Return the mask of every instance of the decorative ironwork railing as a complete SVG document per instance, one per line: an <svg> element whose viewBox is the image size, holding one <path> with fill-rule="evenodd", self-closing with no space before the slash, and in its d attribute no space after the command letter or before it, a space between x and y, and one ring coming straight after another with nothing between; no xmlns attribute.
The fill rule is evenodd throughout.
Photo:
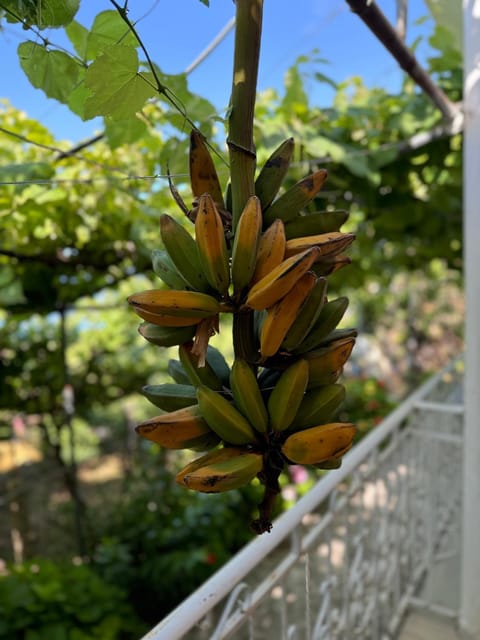
<svg viewBox="0 0 480 640"><path fill-rule="evenodd" d="M244 640L382 640L393 637L409 604L439 609L454 616L455 609L435 600L435 586L431 580L437 563L458 551L461 516L462 437L463 409L461 402L462 376L454 364L425 383L347 454L340 469L328 472L295 506L276 520L272 532L251 542L184 602L145 636L144 640L219 640L229 638Z"/></svg>

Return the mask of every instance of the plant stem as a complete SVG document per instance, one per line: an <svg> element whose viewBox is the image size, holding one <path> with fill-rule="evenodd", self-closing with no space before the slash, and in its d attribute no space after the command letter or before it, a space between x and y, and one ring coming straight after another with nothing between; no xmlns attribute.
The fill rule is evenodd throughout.
<svg viewBox="0 0 480 640"><path fill-rule="evenodd" d="M248 198L254 194L254 176L256 164L256 154L253 139L253 124L260 48L263 6L263 0L236 0L236 21L233 78L230 108L228 145L229 149L232 195L232 225L235 230L241 213Z"/></svg>

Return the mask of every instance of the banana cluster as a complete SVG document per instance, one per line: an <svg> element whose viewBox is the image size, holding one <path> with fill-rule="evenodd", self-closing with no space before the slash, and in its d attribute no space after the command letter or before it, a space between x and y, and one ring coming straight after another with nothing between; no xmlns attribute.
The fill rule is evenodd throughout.
<svg viewBox="0 0 480 640"><path fill-rule="evenodd" d="M137 434L169 449L192 449L204 453L177 474L177 482L196 491L216 492L239 488L257 477L267 486L287 464L302 464L330 468L339 466L342 456L352 445L356 429L353 424L333 421L346 393L338 380L355 343L356 330L337 328L348 307L347 297L327 298L327 276L351 262L345 252L356 236L339 231L349 214L344 211L306 212L327 178L326 170L318 170L278 196L293 154L293 139L287 140L276 149L259 173L255 183L255 195L249 197L234 229L227 192L224 198L213 160L200 133L192 132L190 150L190 173L194 207L188 211L174 188L172 192L194 227L194 235L167 213L160 217L161 248L152 253L153 268L164 284L161 288L132 294L127 300L143 321L138 331L151 343L164 347L179 346L178 360L170 360L168 370L174 382L143 387L144 395L163 411L160 415L137 426ZM209 344L210 337L219 330L222 313L233 313L235 358L231 368L220 352Z"/></svg>

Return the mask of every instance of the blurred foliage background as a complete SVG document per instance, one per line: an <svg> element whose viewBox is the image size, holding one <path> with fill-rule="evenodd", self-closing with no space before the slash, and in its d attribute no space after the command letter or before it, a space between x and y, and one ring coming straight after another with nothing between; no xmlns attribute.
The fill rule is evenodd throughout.
<svg viewBox="0 0 480 640"><path fill-rule="evenodd" d="M137 320L126 304L127 294L163 284L151 271L150 252L159 247L158 214L168 211L187 226L191 224L173 203L165 177L168 168L187 203L191 201L188 185L188 125L163 99L147 101L136 116L105 117L105 135L77 151L6 101L0 102L0 509L0 638L103 638L135 638L160 619L252 537L247 525L255 510L258 486L224 495L197 495L175 486L172 476L185 459L136 438L132 426L157 412L139 393L142 385L168 381L167 365L177 352L147 345L136 333ZM462 348L462 137L443 130L440 113L407 77L399 94L365 86L359 77L338 83L326 76L320 59L315 76L306 77L303 66L316 60L316 53L302 57L286 72L284 92L267 91L258 95L255 130L259 166L283 138L295 137L296 149L289 185L316 168L327 167L330 178L311 210L341 208L351 211L345 230L356 232L351 265L331 278L330 294L349 295L351 302L345 325L358 327L360 337L343 379L348 391L341 419L358 423L361 438L430 372L436 371ZM205 97L191 94L184 75L164 79L216 150L217 170L226 183L228 173L224 123ZM445 30L438 26L431 38L430 72L452 101L461 100L461 57ZM315 481L320 472L297 472L284 480L284 509ZM325 82L335 87L335 99L328 108L310 103L308 86ZM231 359L231 336L224 330L213 342ZM419 147L415 142L419 133L427 133ZM70 27L74 46L80 36ZM65 86L55 98L66 100ZM32 81L35 69L25 69Z"/></svg>

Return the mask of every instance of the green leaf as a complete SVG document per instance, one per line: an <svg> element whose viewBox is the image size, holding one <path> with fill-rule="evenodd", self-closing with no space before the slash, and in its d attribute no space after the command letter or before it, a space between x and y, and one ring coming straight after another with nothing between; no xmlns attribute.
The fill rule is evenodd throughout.
<svg viewBox="0 0 480 640"><path fill-rule="evenodd" d="M18 54L22 68L33 86L42 89L48 97L53 98L67 104L71 93L78 83L84 70L73 57L61 51L52 51L32 41L27 41L20 44L18 48Z"/></svg>
<svg viewBox="0 0 480 640"><path fill-rule="evenodd" d="M118 120L127 119L143 107L147 99L155 95L156 89L150 82L147 74L138 74L138 55L134 48L121 45L113 45L107 49L91 64L86 73L85 84L92 94L85 102L85 115L87 119L98 115L107 116Z"/></svg>
<svg viewBox="0 0 480 640"><path fill-rule="evenodd" d="M12 11L8 15L8 21L13 22L24 21L28 24L35 25L42 29L49 27L59 27L67 25L72 21L79 8L80 0L40 0L23 2L18 0L4 0L1 7Z"/></svg>
<svg viewBox="0 0 480 640"><path fill-rule="evenodd" d="M208 7L210 6L209 4L209 0L200 0L201 3Z"/></svg>
<svg viewBox="0 0 480 640"><path fill-rule="evenodd" d="M86 59L87 41L89 33L88 29L87 29L77 21L72 21L66 28L65 30L68 37L75 49L80 58Z"/></svg>
<svg viewBox="0 0 480 640"><path fill-rule="evenodd" d="M135 37L117 11L103 11L96 16L90 32L88 34L87 38L85 55L87 60L91 60L97 57L101 53L113 45L118 44L131 47L137 47L138 43Z"/></svg>
<svg viewBox="0 0 480 640"><path fill-rule="evenodd" d="M143 136L147 129L145 122L144 122L137 117L132 117L126 120L113 120L110 118L105 118L105 132L107 140L111 148L114 149L124 144L130 144L135 142Z"/></svg>
<svg viewBox="0 0 480 640"><path fill-rule="evenodd" d="M54 174L54 169L49 164L41 162L33 162L31 163L12 164L0 166L0 182L12 182L34 180L49 180Z"/></svg>

